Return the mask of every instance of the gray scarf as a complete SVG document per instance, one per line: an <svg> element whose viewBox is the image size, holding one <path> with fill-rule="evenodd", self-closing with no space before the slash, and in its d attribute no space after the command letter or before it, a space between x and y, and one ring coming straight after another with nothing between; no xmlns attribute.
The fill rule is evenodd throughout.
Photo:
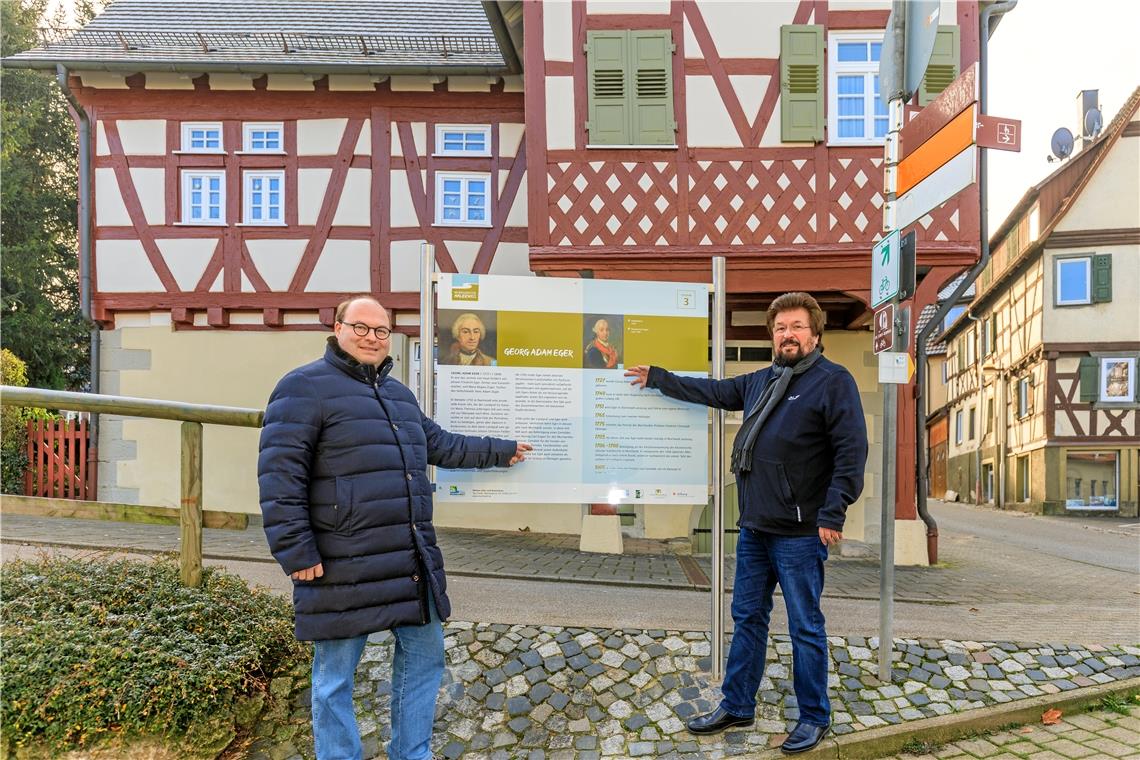
<svg viewBox="0 0 1140 760"><path fill-rule="evenodd" d="M784 395L793 377L802 374L812 367L822 354L818 345L811 353L801 359L793 366L772 365L773 375L752 409L748 411L742 426L734 441L731 462L731 470L738 475L751 471L754 445L761 427Z"/></svg>

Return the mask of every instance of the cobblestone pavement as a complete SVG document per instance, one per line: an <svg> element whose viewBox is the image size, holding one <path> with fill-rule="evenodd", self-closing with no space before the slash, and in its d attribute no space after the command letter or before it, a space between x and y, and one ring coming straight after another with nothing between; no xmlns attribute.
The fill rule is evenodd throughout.
<svg viewBox="0 0 1140 760"><path fill-rule="evenodd" d="M684 728L685 719L716 706L721 693L706 678L711 644L706 633L657 630L618 630L494 625L453 622L445 627L448 668L440 696L432 748L438 757L473 760L596 760L602 757L723 758L775 747L798 717L791 684L791 646L788 636L773 636L755 726L715 736L693 737ZM1050 644L897 639L892 684L877 680L876 640L832 636L829 682L836 736L986 707L1140 676L1140 646L1103 647ZM385 632L371 636L357 675L356 702L367 757L378 756L389 736L391 636ZM296 694L291 722L297 733L282 742L279 735L259 739L249 750L253 760L312 759L308 690Z"/></svg>
<svg viewBox="0 0 1140 760"><path fill-rule="evenodd" d="M1103 709L1063 716L1060 723L1052 725L1030 725L949 743L924 754L896 755L889 760L1016 760L1024 758L1031 760L1108 760L1112 758L1140 760L1140 705L1119 702L1121 712Z"/></svg>

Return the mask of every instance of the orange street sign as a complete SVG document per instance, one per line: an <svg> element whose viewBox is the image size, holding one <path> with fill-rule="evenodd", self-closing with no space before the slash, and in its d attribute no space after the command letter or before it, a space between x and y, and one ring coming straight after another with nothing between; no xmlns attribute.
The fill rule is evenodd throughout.
<svg viewBox="0 0 1140 760"><path fill-rule="evenodd" d="M899 163L898 172L897 195L901 196L974 143L976 115L976 106L972 105L953 119L945 126Z"/></svg>
<svg viewBox="0 0 1140 760"><path fill-rule="evenodd" d="M1016 119L979 114L977 119L976 140L979 147L1009 151L1019 152L1021 147L1021 121Z"/></svg>
<svg viewBox="0 0 1140 760"><path fill-rule="evenodd" d="M963 111L978 101L979 95L977 64L975 63L965 70L932 102L924 108L912 119L907 119L905 125L899 134L899 161L906 158Z"/></svg>

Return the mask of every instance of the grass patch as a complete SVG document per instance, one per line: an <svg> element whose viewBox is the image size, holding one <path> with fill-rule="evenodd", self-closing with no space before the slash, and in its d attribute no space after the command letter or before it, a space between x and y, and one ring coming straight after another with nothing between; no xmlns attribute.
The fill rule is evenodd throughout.
<svg viewBox="0 0 1140 760"><path fill-rule="evenodd" d="M265 707L271 681L304 666L304 650L293 636L292 611L287 601L264 590L251 590L243 579L218 569L205 568L199 589L182 587L177 564L170 558L141 562L118 559L43 559L9 562L0 567L4 689L0 701L3 747L37 749L50 755L144 736L178 748L182 756L214 757L242 731L251 727Z"/></svg>
<svg viewBox="0 0 1140 760"><path fill-rule="evenodd" d="M1133 699L1129 700L1127 697L1111 694L1103 697L1098 704L1093 705L1093 709L1100 709L1122 715L1130 715L1130 701L1135 704L1139 695L1133 695Z"/></svg>

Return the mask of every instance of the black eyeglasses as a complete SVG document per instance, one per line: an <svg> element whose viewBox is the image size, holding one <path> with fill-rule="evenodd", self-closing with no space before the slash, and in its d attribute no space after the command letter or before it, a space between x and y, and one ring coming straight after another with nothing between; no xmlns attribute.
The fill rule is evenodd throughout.
<svg viewBox="0 0 1140 760"><path fill-rule="evenodd" d="M366 337L371 331L377 339L384 340L388 338L391 334L391 329L385 326L371 327L363 323L347 323L342 321L341 324L351 327L356 336L362 337Z"/></svg>

